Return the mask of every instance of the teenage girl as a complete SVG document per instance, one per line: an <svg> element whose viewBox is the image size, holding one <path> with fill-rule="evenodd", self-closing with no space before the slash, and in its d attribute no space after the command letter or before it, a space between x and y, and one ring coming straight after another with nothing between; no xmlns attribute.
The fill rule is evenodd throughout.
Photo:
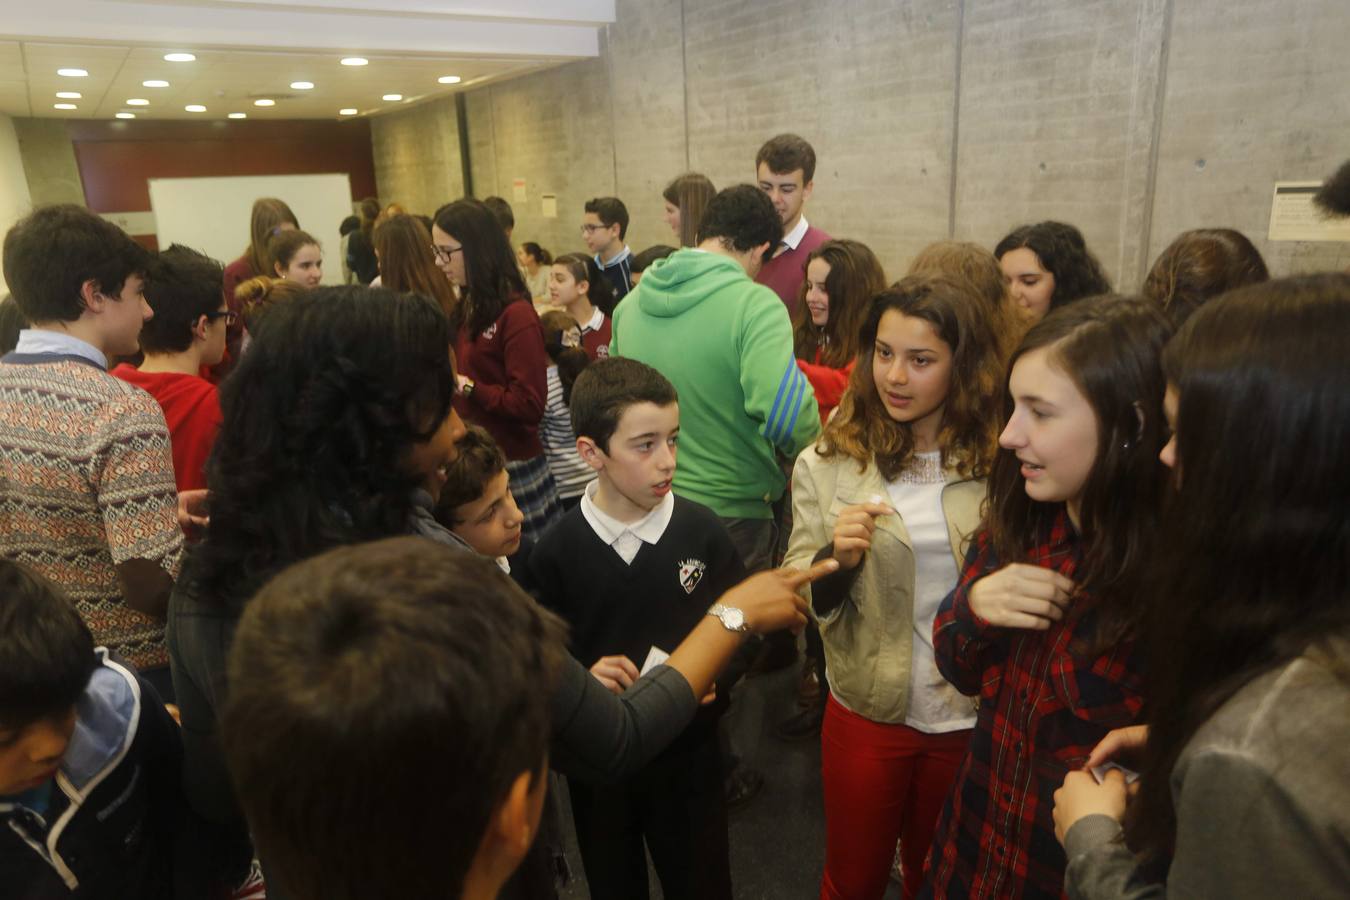
<svg viewBox="0 0 1350 900"><path fill-rule="evenodd" d="M997 414L985 400L1002 375L997 340L977 296L950 280L913 276L880 293L869 306L849 390L819 442L798 457L793 476L793 529L784 565L793 566L832 555L841 571L815 584L809 596L824 644L830 692L821 733L827 853L821 898L879 898L884 893L898 838L903 857L905 898L918 891L936 816L964 751L975 716L973 703L946 683L935 666L930 629L940 601L955 585L969 535L977 527L998 426Z"/></svg>
<svg viewBox="0 0 1350 900"><path fill-rule="evenodd" d="M1110 292L1110 285L1099 263L1088 249L1080 231L1075 226L1053 221L1018 227L1000 241L993 252L999 262L1016 308L1032 323L1041 319L1050 311L1083 298Z"/></svg>
<svg viewBox="0 0 1350 900"><path fill-rule="evenodd" d="M814 389L822 422L826 422L845 391L860 347L860 328L873 298L885 288L885 275L876 257L866 245L853 240L830 240L808 255L800 298L794 317L794 351L799 365Z"/></svg>
<svg viewBox="0 0 1350 900"><path fill-rule="evenodd" d="M581 329L569 314L561 310L550 310L541 317L546 350L551 362L547 372L548 392L546 407L541 429L541 437L563 509L569 509L578 503L588 483L597 475L579 454L570 416L571 388L577 376L591 361L590 356L583 350Z"/></svg>
<svg viewBox="0 0 1350 900"><path fill-rule="evenodd" d="M253 205L250 218L250 241L243 254L224 268L223 292L228 309L236 313L235 322L227 325L226 354L222 362L212 369L213 377L218 380L228 373L241 353L241 344L244 332L240 315L243 311L235 302L237 288L246 280L272 274L268 252L268 242L281 231L298 229L298 219L287 204L278 198L258 198Z"/></svg>
<svg viewBox="0 0 1350 900"><path fill-rule="evenodd" d="M1141 762L1124 755L1123 764L1143 771L1133 799L1120 773L1108 772L1100 785L1087 771L1070 772L1055 797L1055 825L1069 858L1066 888L1077 899L1134 897L1306 898L1344 896L1350 879L1350 760L1345 747L1350 728L1350 490L1346 451L1350 438L1350 275L1326 274L1268 282L1226 294L1196 311L1165 350L1166 406L1175 434L1161 454L1178 484L1155 569L1154 614L1147 626L1150 726L1111 735L1093 751L1092 767L1144 743Z"/></svg>
<svg viewBox="0 0 1350 900"><path fill-rule="evenodd" d="M395 214L379 222L373 230L374 248L379 259L381 286L400 292L414 292L432 298L448 316L452 315L456 302L453 289L436 264L430 233L418 218L404 214Z"/></svg>
<svg viewBox="0 0 1350 900"><path fill-rule="evenodd" d="M528 291L536 305L548 299L548 288L552 258L551 254L536 242L525 242L517 252L517 258L523 270Z"/></svg>
<svg viewBox="0 0 1350 900"><path fill-rule="evenodd" d="M294 282L305 288L317 288L322 280L322 252L318 241L306 232L296 229L280 232L268 242L268 252L272 273L275 277Z"/></svg>
<svg viewBox="0 0 1350 900"><path fill-rule="evenodd" d="M1137 722L1143 701L1140 655L1134 646L1144 611L1144 569L1151 564L1167 475L1157 456L1166 439L1160 354L1171 328L1161 310L1145 301L1103 297L1058 309L1030 329L1013 355L1003 400L1008 417L989 479L989 508L955 591L942 602L932 633L938 668L956 689L979 700L977 725L937 825L923 897L1060 898L1066 859L1054 836L1051 794L1108 731Z"/></svg>
<svg viewBox="0 0 1350 900"><path fill-rule="evenodd" d="M581 327L582 347L592 360L607 357L611 336L611 323L609 317L614 302L609 280L603 276L593 258L579 254L564 254L555 259L552 265L549 283L550 305L568 313Z"/></svg>
<svg viewBox="0 0 1350 900"><path fill-rule="evenodd" d="M694 247L698 245L698 228L708 204L715 195L716 190L709 178L699 173L686 173L675 178L663 191L664 211L663 217L682 247Z"/></svg>
<svg viewBox="0 0 1350 900"><path fill-rule="evenodd" d="M548 364L540 322L529 297L516 258L496 217L483 202L468 199L452 202L437 211L431 234L438 267L460 291L452 322L456 332L455 353L458 365L456 407L466 419L487 429L506 456L511 492L525 517L523 533L531 542L538 539L547 525L562 512L539 432L546 405Z"/></svg>
<svg viewBox="0 0 1350 900"><path fill-rule="evenodd" d="M1243 286L1269 280L1269 272L1260 253L1247 237L1234 229L1193 229L1182 233L1161 253L1151 268L1140 290L1142 296L1159 304L1178 326L1209 299Z"/></svg>

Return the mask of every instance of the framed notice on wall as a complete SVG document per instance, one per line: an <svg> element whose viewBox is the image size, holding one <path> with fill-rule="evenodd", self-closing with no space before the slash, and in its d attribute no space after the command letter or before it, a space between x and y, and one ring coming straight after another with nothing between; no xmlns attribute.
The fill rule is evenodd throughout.
<svg viewBox="0 0 1350 900"><path fill-rule="evenodd" d="M1298 181L1294 182L1276 182L1274 189L1268 236L1270 241L1333 241L1350 242L1350 217L1330 217L1312 203L1313 198L1321 186L1321 181Z"/></svg>

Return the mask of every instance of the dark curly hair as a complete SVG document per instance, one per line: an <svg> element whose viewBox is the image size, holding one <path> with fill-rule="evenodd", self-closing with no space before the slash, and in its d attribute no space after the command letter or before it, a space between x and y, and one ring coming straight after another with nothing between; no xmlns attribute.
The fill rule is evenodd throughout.
<svg viewBox="0 0 1350 900"><path fill-rule="evenodd" d="M772 250L782 236L782 222L768 197L757 187L747 184L740 184L720 190L710 202L699 225L697 239L698 243L717 238L730 250L742 253L767 243L769 248L765 255L766 260L771 256Z"/></svg>
<svg viewBox="0 0 1350 900"><path fill-rule="evenodd" d="M1338 170L1325 181L1314 197L1314 203L1327 214L1335 216L1350 216L1350 160L1340 166Z"/></svg>
<svg viewBox="0 0 1350 900"><path fill-rule="evenodd" d="M1111 286L1098 261L1088 249L1080 231L1072 225L1054 221L1045 221L1041 223L1019 226L999 242L994 251L995 257L1001 260L1005 254L1015 249L1026 248L1035 253L1044 269L1054 275L1055 285L1050 306L1052 310L1086 297L1110 293Z"/></svg>
<svg viewBox="0 0 1350 900"><path fill-rule="evenodd" d="M220 390L223 419L208 469L212 524L194 559L194 573L205 595L239 603L278 569L332 547L404 533L418 476L403 468L412 444L430 438L448 415L456 379L448 350L452 338L446 316L435 302L421 295L360 286L318 288L274 307L260 320L250 348Z"/></svg>

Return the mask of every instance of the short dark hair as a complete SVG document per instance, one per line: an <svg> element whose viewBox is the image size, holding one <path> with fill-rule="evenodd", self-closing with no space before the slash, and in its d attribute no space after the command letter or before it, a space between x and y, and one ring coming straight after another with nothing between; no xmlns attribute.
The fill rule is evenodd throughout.
<svg viewBox="0 0 1350 900"><path fill-rule="evenodd" d="M1020 226L1003 238L995 248L994 255L998 259L1015 249L1027 248L1035 253L1042 267L1054 276L1055 283L1050 305L1052 310L1082 299L1110 293L1111 286L1098 260L1089 250L1079 229L1069 224L1049 220L1038 223Z"/></svg>
<svg viewBox="0 0 1350 900"><path fill-rule="evenodd" d="M662 407L678 402L678 393L673 384L655 368L631 358L611 357L592 362L577 377L571 391L570 412L573 431L577 437L588 437L605 452L609 453L609 443L625 410L638 403L649 402Z"/></svg>
<svg viewBox="0 0 1350 900"><path fill-rule="evenodd" d="M47 579L18 563L0 558L0 727L18 730L36 721L68 713L82 695L97 664L92 635L69 599Z"/></svg>
<svg viewBox="0 0 1350 900"><path fill-rule="evenodd" d="M700 224L698 239L699 243L711 239L720 239L736 252L745 252L768 242L771 251L783 235L783 224L771 201L765 193L753 185L741 184L723 189L710 202Z"/></svg>
<svg viewBox="0 0 1350 900"><path fill-rule="evenodd" d="M1325 181L1314 197L1314 203L1325 212L1331 215L1341 217L1350 216L1350 160L1340 166L1338 170Z"/></svg>
<svg viewBox="0 0 1350 900"><path fill-rule="evenodd" d="M153 317L144 323L140 338L141 349L147 353L169 353L186 351L192 345L193 337L192 329L201 316L217 313L225 302L222 294L224 269L220 263L188 247L175 244L156 256L150 264L145 292L146 298L154 313Z"/></svg>
<svg viewBox="0 0 1350 900"><path fill-rule="evenodd" d="M6 235L3 246L3 273L20 309L32 323L78 320L85 308L80 289L85 282L92 280L102 294L119 297L128 276L145 274L151 255L117 226L84 208L73 204L39 207L15 224Z"/></svg>
<svg viewBox="0 0 1350 900"><path fill-rule="evenodd" d="M810 143L796 134L784 133L770 139L762 145L756 156L756 171L761 164L766 164L771 172L781 175L787 175L799 169L803 171L803 184L809 183L813 180L816 163L816 158L814 150Z"/></svg>
<svg viewBox="0 0 1350 900"><path fill-rule="evenodd" d="M17 344L20 332L30 326L29 322L13 297L7 293L0 300L0 356L12 351Z"/></svg>
<svg viewBox="0 0 1350 900"><path fill-rule="evenodd" d="M222 712L222 748L257 847L282 891L301 900L352 900L369 897L458 897L490 819L522 772L543 775L550 732L549 699L565 653L562 622L530 600L492 560L416 537L401 537L331 550L283 571L251 600L239 622L229 663L230 694Z"/></svg>
<svg viewBox="0 0 1350 900"><path fill-rule="evenodd" d="M598 197L587 201L584 206L584 213L594 213L606 228L618 223L620 240L625 239L629 221L629 214L622 201L614 197Z"/></svg>
<svg viewBox="0 0 1350 900"><path fill-rule="evenodd" d="M660 259L664 259L676 252L677 248L660 244L649 247L632 257L630 265L630 270L635 273L644 271L653 263Z"/></svg>
<svg viewBox="0 0 1350 900"><path fill-rule="evenodd" d="M513 229L515 225L514 215L510 203L500 196L489 196L482 201L493 214L504 231Z"/></svg>
<svg viewBox="0 0 1350 900"><path fill-rule="evenodd" d="M442 487L435 511L435 519L448 528L460 523L455 514L460 507L474 502L482 497L489 481L506 469L506 457L488 431L477 425L468 425L464 436L456 444L457 458L446 466L446 482Z"/></svg>

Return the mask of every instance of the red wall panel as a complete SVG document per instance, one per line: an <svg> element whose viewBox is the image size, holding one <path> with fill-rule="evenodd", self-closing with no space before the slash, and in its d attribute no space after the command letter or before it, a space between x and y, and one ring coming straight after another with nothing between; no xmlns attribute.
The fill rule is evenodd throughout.
<svg viewBox="0 0 1350 900"><path fill-rule="evenodd" d="M118 121L114 122L70 121L68 125L89 208L97 212L150 211L148 184L150 178L342 173L349 174L353 201L376 194L370 133L368 121L333 122L306 120L268 122L236 121L194 122Z"/></svg>

